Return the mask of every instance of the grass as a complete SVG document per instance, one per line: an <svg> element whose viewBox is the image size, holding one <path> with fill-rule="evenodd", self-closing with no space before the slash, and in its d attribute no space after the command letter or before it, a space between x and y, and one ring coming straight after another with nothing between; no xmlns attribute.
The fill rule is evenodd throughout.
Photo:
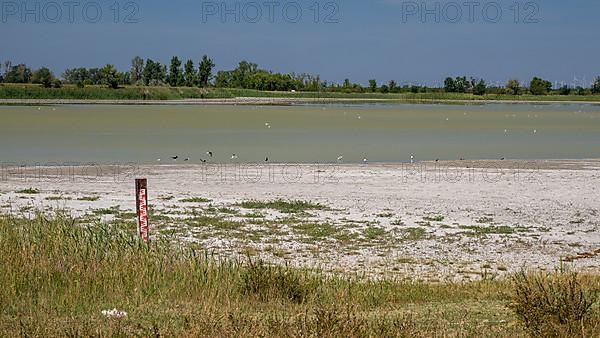
<svg viewBox="0 0 600 338"><path fill-rule="evenodd" d="M412 227L408 228L406 228L402 229L403 235L403 239L409 241L418 241L426 239L426 230L422 228Z"/></svg>
<svg viewBox="0 0 600 338"><path fill-rule="evenodd" d="M213 201L211 200L206 198L198 197L193 197L195 198L191 198L181 199L180 202L185 203L208 203Z"/></svg>
<svg viewBox="0 0 600 338"><path fill-rule="evenodd" d="M475 236L483 236L491 234L514 234L517 230L516 228L508 226L467 226L463 225L458 227L461 229L470 230L464 234Z"/></svg>
<svg viewBox="0 0 600 338"><path fill-rule="evenodd" d="M368 100L372 99L402 102L424 102L453 100L470 101L492 100L497 101L578 101L583 102L600 101L600 95L563 95L520 95L519 96L490 94L484 96L462 93L431 92L427 93L355 93L333 92L277 92L230 88L147 87L125 86L118 89L110 89L105 86L87 86L83 88L78 88L74 85L65 85L61 88L44 88L39 85L25 84L0 84L0 99L66 99L89 100L168 100L199 99L203 98L210 99L244 97L275 98L298 98L319 100L333 98L337 99Z"/></svg>
<svg viewBox="0 0 600 338"><path fill-rule="evenodd" d="M40 192L40 190L33 188L28 188L24 189L16 191L17 194L39 194Z"/></svg>
<svg viewBox="0 0 600 338"><path fill-rule="evenodd" d="M100 200L100 197L98 196L86 196L82 197L76 199L79 201L85 201L94 202Z"/></svg>
<svg viewBox="0 0 600 338"><path fill-rule="evenodd" d="M440 222L444 221L445 217L440 215L436 215L434 216L427 216L423 217L423 220L430 222Z"/></svg>
<svg viewBox="0 0 600 338"><path fill-rule="evenodd" d="M596 275L577 275L566 282L554 283L554 278L563 279L562 275L544 273L535 279L495 280L435 283L364 278L359 276L323 274L317 270L300 269L285 265L273 266L259 259L226 260L214 257L192 243L182 247L181 242L157 238L149 245L140 241L135 234L117 226L84 223L58 215L51 218L40 216L31 220L0 216L0 305L0 336L13 337L81 336L116 337L132 336L291 337L418 337L445 336L522 337L530 331L521 313L538 307L541 318L547 315L560 330L540 327L542 337L557 333L569 336L591 337L600 335L600 316L596 300L600 287L600 277ZM115 308L128 314L123 318L107 318L100 311ZM540 297L529 303L530 286ZM569 325L580 319L576 331L569 331ZM544 303L549 289L555 297L548 303ZM585 302L580 301L579 290L585 295Z"/></svg>
<svg viewBox="0 0 600 338"><path fill-rule="evenodd" d="M330 209L321 204L308 201L295 200L285 201L287 200L277 199L279 200L268 201L264 202L255 200L245 201L239 204L238 206L248 209L271 209L276 210L283 213L300 213L305 212L309 210L326 210Z"/></svg>

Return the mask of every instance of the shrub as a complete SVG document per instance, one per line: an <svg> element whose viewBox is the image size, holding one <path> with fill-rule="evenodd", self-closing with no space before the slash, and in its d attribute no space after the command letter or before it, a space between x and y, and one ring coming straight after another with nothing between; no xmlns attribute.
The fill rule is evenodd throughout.
<svg viewBox="0 0 600 338"><path fill-rule="evenodd" d="M512 294L510 307L524 326L528 333L534 336L543 336L547 337L558 336L568 336L583 335L585 331L584 325L590 314L594 300L593 294L582 287L577 273L561 272L549 273L545 272L531 273L522 271L513 277L514 290Z"/></svg>
<svg viewBox="0 0 600 338"><path fill-rule="evenodd" d="M270 301L276 299L282 299L300 303L305 302L310 294L315 291L317 285L316 280L307 274L303 274L297 270L291 269L284 266L273 266L268 264L261 260L255 261L250 260L247 267L241 273L243 293L250 295L257 295L261 301Z"/></svg>

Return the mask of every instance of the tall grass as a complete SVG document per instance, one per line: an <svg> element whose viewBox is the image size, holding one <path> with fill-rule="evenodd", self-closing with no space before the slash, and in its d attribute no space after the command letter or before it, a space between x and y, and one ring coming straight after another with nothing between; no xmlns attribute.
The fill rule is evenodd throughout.
<svg viewBox="0 0 600 338"><path fill-rule="evenodd" d="M523 336L526 332L516 322L518 318L506 306L504 296L512 287L509 281L484 281L464 283L429 283L413 281L377 280L353 276L335 276L289 266L272 266L259 259L222 259L212 256L193 244L181 245L171 239L156 239L148 246L124 227L95 224L81 224L75 220L58 215L51 218L40 216L32 220L0 216L0 336L6 337L23 336L99 336L190 336L337 337L418 337L441 336ZM128 314L123 318L107 318L100 311L115 308ZM597 313L592 311L585 324L585 332L599 333L588 327L598 322ZM581 286L586 288L599 282L596 275Z"/></svg>
<svg viewBox="0 0 600 338"><path fill-rule="evenodd" d="M581 279L576 273L561 271L556 273L538 272L527 273L523 271L513 277L514 289L511 306L528 331L533 336L557 337L574 336L593 336L589 327L600 323L591 324L592 307L597 298L597 294L600 289L590 290L583 287Z"/></svg>

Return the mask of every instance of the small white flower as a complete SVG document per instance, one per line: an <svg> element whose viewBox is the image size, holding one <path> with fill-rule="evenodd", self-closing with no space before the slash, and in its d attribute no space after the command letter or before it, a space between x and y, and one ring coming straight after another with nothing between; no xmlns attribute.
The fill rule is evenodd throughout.
<svg viewBox="0 0 600 338"><path fill-rule="evenodd" d="M122 318L127 316L127 312L117 310L115 307L114 309L110 310L103 310L101 311L102 315L103 315L110 318Z"/></svg>

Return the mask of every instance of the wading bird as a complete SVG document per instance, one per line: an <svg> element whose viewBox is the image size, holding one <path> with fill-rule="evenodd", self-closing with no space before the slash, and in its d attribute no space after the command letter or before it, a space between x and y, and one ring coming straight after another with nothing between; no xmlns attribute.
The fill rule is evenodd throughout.
<svg viewBox="0 0 600 338"><path fill-rule="evenodd" d="M343 155L341 155L337 157L337 162L341 162L343 159Z"/></svg>
<svg viewBox="0 0 600 338"><path fill-rule="evenodd" d="M170 158L174 161L175 161L180 157L178 156L173 156Z"/></svg>
<svg viewBox="0 0 600 338"><path fill-rule="evenodd" d="M231 159L233 160L238 159L238 155L236 154L232 154Z"/></svg>
<svg viewBox="0 0 600 338"><path fill-rule="evenodd" d="M213 152L211 151L207 151L206 154L210 157L212 158L213 156Z"/></svg>

